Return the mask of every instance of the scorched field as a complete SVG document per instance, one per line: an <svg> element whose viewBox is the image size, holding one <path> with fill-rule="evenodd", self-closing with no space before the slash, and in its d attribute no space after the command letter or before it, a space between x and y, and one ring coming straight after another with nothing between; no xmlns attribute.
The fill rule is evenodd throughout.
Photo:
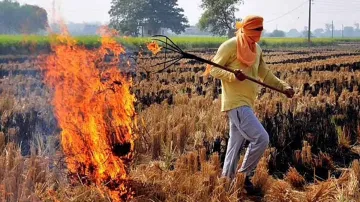
<svg viewBox="0 0 360 202"><path fill-rule="evenodd" d="M162 66L150 67L163 60L164 54L154 56L147 52L132 54L105 37L99 50L87 50L77 46L69 39L63 39L66 44L53 47L51 53L42 55L4 55L0 57L0 201L220 201L360 201L360 108L360 51L354 46L335 46L322 48L264 49L266 61L270 69L296 89L296 95L292 100L272 91L259 87L259 93L255 108L256 113L270 136L270 146L261 160L252 179L253 184L261 189L263 197L248 196L243 188L244 176L238 173L235 183L220 176L227 143L228 121L226 114L220 112L221 85L219 80L204 75L205 64L187 60L181 61L162 71ZM192 51L196 55L209 59L215 54L215 50Z"/></svg>

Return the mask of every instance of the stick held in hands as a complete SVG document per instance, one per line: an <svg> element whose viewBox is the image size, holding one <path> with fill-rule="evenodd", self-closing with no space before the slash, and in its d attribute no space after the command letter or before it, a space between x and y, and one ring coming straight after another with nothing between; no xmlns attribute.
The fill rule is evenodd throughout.
<svg viewBox="0 0 360 202"><path fill-rule="evenodd" d="M241 81L246 80L246 79L256 83L265 87L273 90L279 92L288 96L289 93L285 91L275 88L255 79L244 74L239 70L232 70L223 66L195 55L184 51L177 45L168 37L164 35L153 35L154 39L152 40L160 42L164 44L163 49L171 51L175 53L178 53L180 55L175 60L178 61L182 59L191 59L217 67L221 69L235 74L236 78ZM174 64L174 60L174 59L167 61L167 59L165 56L165 62L160 63L162 64L166 64L163 70L158 71L156 72L160 72L166 69ZM165 38L165 41L160 39L157 38Z"/></svg>

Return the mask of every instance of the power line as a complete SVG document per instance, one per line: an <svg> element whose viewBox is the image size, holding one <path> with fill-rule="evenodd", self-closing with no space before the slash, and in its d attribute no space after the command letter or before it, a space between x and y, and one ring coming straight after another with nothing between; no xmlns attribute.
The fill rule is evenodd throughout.
<svg viewBox="0 0 360 202"><path fill-rule="evenodd" d="M344 15L342 14L347 13L350 11L345 11L346 10L342 11L332 11L331 13L331 17L332 16ZM312 14L316 16L319 15L329 15L330 13L325 11L321 12L315 12ZM356 17L350 18L347 20L357 19L358 17L357 15Z"/></svg>
<svg viewBox="0 0 360 202"><path fill-rule="evenodd" d="M360 1L348 3L345 3L340 1L334 2L329 2L325 1L317 0L315 6L316 7L320 7L326 9L330 8L333 9L337 9L352 10L356 9L356 12L360 7Z"/></svg>
<svg viewBox="0 0 360 202"><path fill-rule="evenodd" d="M360 9L360 1L346 4L342 3L344 2L335 1L331 1L317 0L313 7L314 13L316 15L329 15L334 16L341 15L344 13L348 13L350 12L354 14L353 17L355 17L354 15L358 14L358 10Z"/></svg>
<svg viewBox="0 0 360 202"><path fill-rule="evenodd" d="M307 4L307 0L305 1L297 7L282 15L278 17L268 21L265 21L265 23L269 23L277 20L289 14L305 5L306 2Z"/></svg>
<svg viewBox="0 0 360 202"><path fill-rule="evenodd" d="M318 3L332 5L346 5L350 6L355 5L360 3L360 1L356 2L353 2L353 1L350 3L345 3L342 1L332 1L334 2L330 1L326 1L318 0L319 1L315 1Z"/></svg>
<svg viewBox="0 0 360 202"><path fill-rule="evenodd" d="M341 4L336 3L338 4L331 4L323 2L319 2L317 0L315 6L318 7L330 8L343 9L347 9L349 10L355 8L359 8L360 4L360 2L355 4L348 5L347 3L347 5L343 4L339 3Z"/></svg>
<svg viewBox="0 0 360 202"><path fill-rule="evenodd" d="M353 6L348 8L348 7L335 6L331 7L322 5L316 5L315 3L314 8L323 9L324 9L328 10L326 9L340 10L344 10L353 11L360 8L360 5Z"/></svg>
<svg viewBox="0 0 360 202"><path fill-rule="evenodd" d="M314 12L315 15L321 13L325 13L329 15L335 15L339 13L354 13L352 14L353 18L355 16L359 16L358 10L360 9L360 8L356 8L349 10L351 9L340 9L342 8L337 9L333 8L330 9L322 8L315 7L313 8Z"/></svg>
<svg viewBox="0 0 360 202"><path fill-rule="evenodd" d="M359 4L360 2L353 2L350 4L345 4L342 2L335 1L337 2L322 1L320 1L320 0L315 2L323 4L336 5L346 5L351 6L352 5Z"/></svg>
<svg viewBox="0 0 360 202"><path fill-rule="evenodd" d="M335 15L339 13L348 13L353 11L347 10L323 10L313 9L314 11L315 16L317 14L322 14L320 13L331 15ZM356 16L357 17L360 15L356 13L353 15L351 16L354 17Z"/></svg>
<svg viewBox="0 0 360 202"><path fill-rule="evenodd" d="M325 4L329 4L344 5L348 5L350 6L355 4L359 4L360 2L358 1L351 1L347 2L335 0L336 1L322 0L318 0L317 2Z"/></svg>

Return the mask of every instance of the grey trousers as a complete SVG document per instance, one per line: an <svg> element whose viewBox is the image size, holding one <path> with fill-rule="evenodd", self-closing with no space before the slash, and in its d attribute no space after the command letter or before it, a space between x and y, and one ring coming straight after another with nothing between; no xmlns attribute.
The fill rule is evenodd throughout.
<svg viewBox="0 0 360 202"><path fill-rule="evenodd" d="M267 147L269 142L269 138L268 134L264 128L255 115L252 109L248 106L244 106L228 111L229 120L230 124L230 135L227 147L226 155L224 163L222 175L230 178L234 178L239 160L240 156L240 152L245 143L247 139L250 143L245 154L244 160L240 169L238 172L242 172L249 176L251 172L253 172Z"/></svg>

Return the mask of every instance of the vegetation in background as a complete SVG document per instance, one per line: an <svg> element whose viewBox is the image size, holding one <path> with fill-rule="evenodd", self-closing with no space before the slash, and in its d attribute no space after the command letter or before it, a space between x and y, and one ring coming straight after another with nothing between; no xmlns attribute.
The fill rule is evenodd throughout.
<svg viewBox="0 0 360 202"><path fill-rule="evenodd" d="M178 7L177 0L143 0L139 1L125 0L113 0L112 3L111 9L109 13L111 17L110 26L120 31L126 35L137 36L141 33L139 27L141 26L143 31L146 31L146 35L151 35L158 34L161 28L168 28L174 32L178 34L184 31L187 26L188 21L183 13L184 11L183 9Z"/></svg>
<svg viewBox="0 0 360 202"><path fill-rule="evenodd" d="M201 30L207 30L216 35L220 35L221 36L226 35L229 37L233 36L235 32L235 25L236 21L240 21L240 19L236 19L235 12L238 11L236 4L240 4L244 2L241 0L202 0L201 8L205 10L201 17L199 21L199 26Z"/></svg>
<svg viewBox="0 0 360 202"><path fill-rule="evenodd" d="M271 32L269 36L272 37L285 37L286 35L284 31L280 30L276 30L278 29L274 30L272 33Z"/></svg>
<svg viewBox="0 0 360 202"><path fill-rule="evenodd" d="M5 0L0 2L0 34L17 34L21 33L26 34L36 33L42 30L45 30L48 25L48 21L47 14L46 10L40 7L31 5L21 5L17 2L13 2L12 0Z"/></svg>
<svg viewBox="0 0 360 202"><path fill-rule="evenodd" d="M53 37L32 35L28 36L22 35L0 35L0 55L12 54L16 55L33 53L46 52L50 52L50 41ZM172 37L172 40L182 48L187 49L215 49L228 38L225 37ZM306 40L302 38L264 38L260 41L260 45L264 48L281 48L304 47L308 47L308 44ZM134 50L138 50L145 47L151 41L151 37L136 38L138 37L120 37L116 40L129 49ZM344 42L359 42L360 39L342 38L331 39L321 38L316 38L312 40L312 46L329 46ZM83 45L88 48L95 48L100 46L99 36L81 36L75 37L79 44Z"/></svg>

